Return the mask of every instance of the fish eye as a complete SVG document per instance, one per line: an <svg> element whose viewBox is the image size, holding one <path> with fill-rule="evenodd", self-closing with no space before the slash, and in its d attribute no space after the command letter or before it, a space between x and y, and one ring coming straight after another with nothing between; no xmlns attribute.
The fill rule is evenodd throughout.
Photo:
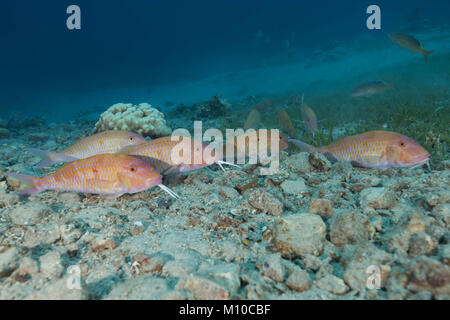
<svg viewBox="0 0 450 320"><path fill-rule="evenodd" d="M132 172L136 172L136 168L135 167L131 167L130 170Z"/></svg>
<svg viewBox="0 0 450 320"><path fill-rule="evenodd" d="M133 139L133 137L130 137L131 142Z"/></svg>
<svg viewBox="0 0 450 320"><path fill-rule="evenodd" d="M406 145L406 143L402 141L401 140L400 145L401 147L405 147Z"/></svg>

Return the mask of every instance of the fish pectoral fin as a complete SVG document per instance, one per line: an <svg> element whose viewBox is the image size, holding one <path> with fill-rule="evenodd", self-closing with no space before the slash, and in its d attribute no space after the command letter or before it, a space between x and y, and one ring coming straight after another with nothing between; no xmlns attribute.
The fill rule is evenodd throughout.
<svg viewBox="0 0 450 320"><path fill-rule="evenodd" d="M364 167L360 162L356 161L352 161L350 162L352 166L360 168Z"/></svg>
<svg viewBox="0 0 450 320"><path fill-rule="evenodd" d="M162 175L167 176L174 176L179 174L183 172L183 165L178 165L174 166L171 166L165 170L161 172Z"/></svg>

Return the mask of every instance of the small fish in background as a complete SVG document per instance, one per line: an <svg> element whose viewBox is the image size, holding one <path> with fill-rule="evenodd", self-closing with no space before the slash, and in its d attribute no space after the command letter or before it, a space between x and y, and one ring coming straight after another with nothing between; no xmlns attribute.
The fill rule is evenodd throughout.
<svg viewBox="0 0 450 320"><path fill-rule="evenodd" d="M353 165L363 167L397 167L418 166L428 162L430 155L419 143L408 137L394 132L384 131L370 131L360 134L346 137L338 140L327 146L317 148L295 139L289 139L289 141L297 146L303 151L310 152L316 151L324 153L330 160L351 162Z"/></svg>
<svg viewBox="0 0 450 320"><path fill-rule="evenodd" d="M387 83L380 81L376 81L374 82L370 82L362 85L354 89L351 95L353 97L371 97L375 95L380 94L386 91L395 87L395 83Z"/></svg>
<svg viewBox="0 0 450 320"><path fill-rule="evenodd" d="M249 146L251 140L251 136L252 132L248 133L245 133L230 140L225 143L223 151L224 155L226 155L226 151L229 146L233 146L233 153L237 161L245 160L237 157L238 153L242 154L245 157L249 157L256 156L255 154L251 154ZM279 143L278 148L280 152L288 148L289 144L286 136L280 133L279 136ZM266 151L254 149L256 151L262 153L268 154L271 149L271 130L267 130L267 149ZM258 142L262 135L261 133L263 129L254 131ZM238 143L242 141L242 138L245 138L244 143Z"/></svg>
<svg viewBox="0 0 450 320"><path fill-rule="evenodd" d="M423 54L427 63L429 62L428 55L435 51L434 50L430 51L429 50L425 50L420 42L412 36L400 33L390 33L388 36L391 40L393 42L399 46L408 50L413 53L419 53Z"/></svg>
<svg viewBox="0 0 450 320"><path fill-rule="evenodd" d="M159 172L166 175L187 172L205 167L210 165L216 163L225 171L222 165L224 164L239 167L235 165L221 160L220 155L215 151L213 155L204 151L208 146L205 142L195 143L194 139L187 137L168 136L155 139L136 146L128 146L119 151L120 153L138 157L154 168ZM191 149L190 154L190 158L188 163L183 162L183 153L177 154L171 151L181 143L188 143ZM202 150L196 149L196 145L201 145ZM197 158L199 156L202 158Z"/></svg>
<svg viewBox="0 0 450 320"><path fill-rule="evenodd" d="M261 122L261 116L260 112L256 109L252 109L248 116L246 121L244 125L244 130L247 130L251 128L253 129L257 129L259 126Z"/></svg>
<svg viewBox="0 0 450 320"><path fill-rule="evenodd" d="M18 180L28 186L18 193L22 195L32 195L47 190L55 190L99 194L114 198L118 197L126 193L137 193L153 187L158 186L165 191L171 196L177 199L177 195L162 183L162 177L151 167L142 160L124 155L110 154L103 154L94 156L84 159L74 161L64 165L57 171L49 175L42 177L36 177L10 172L4 173L10 178Z"/></svg>
<svg viewBox="0 0 450 320"><path fill-rule="evenodd" d="M55 163L62 162L69 162L80 159L84 159L99 154L115 153L127 146L137 145L147 142L145 138L135 133L123 131L116 131L112 130L98 133L78 141L68 148L59 152L53 152L32 148L27 148L27 150L39 156L43 159L37 166L42 167L49 166Z"/></svg>
<svg viewBox="0 0 450 320"><path fill-rule="evenodd" d="M315 138L315 131L316 133L318 129L317 122L317 118L315 113L314 112L308 105L304 104L304 95L302 95L302 101L300 111L301 109L301 115L306 127L308 131L312 134L313 138Z"/></svg>
<svg viewBox="0 0 450 320"><path fill-rule="evenodd" d="M289 116L285 110L282 109L278 111L277 116L278 121L282 131L284 131L292 137L296 137L297 134L295 130L291 120Z"/></svg>

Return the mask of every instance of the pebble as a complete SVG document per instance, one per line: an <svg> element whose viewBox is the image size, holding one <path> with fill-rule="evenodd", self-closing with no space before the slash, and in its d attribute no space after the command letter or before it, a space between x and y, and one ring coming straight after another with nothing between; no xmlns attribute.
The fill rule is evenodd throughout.
<svg viewBox="0 0 450 320"><path fill-rule="evenodd" d="M321 289L332 293L337 295L341 295L346 293L349 289L348 287L343 280L331 274L326 274L325 276L319 279L314 282L317 287Z"/></svg>
<svg viewBox="0 0 450 320"><path fill-rule="evenodd" d="M92 251L99 253L101 253L105 251L111 250L117 247L117 245L113 238L105 238L101 236L94 238L91 243L91 247Z"/></svg>
<svg viewBox="0 0 450 320"><path fill-rule="evenodd" d="M374 187L372 188L366 188L360 192L360 203L361 207L369 206L375 209L391 209L396 203L396 197L393 191L389 190L384 187Z"/></svg>
<svg viewBox="0 0 450 320"><path fill-rule="evenodd" d="M135 272L139 274L146 274L161 273L164 266L167 262L175 259L171 255L160 252L157 252L150 255L144 254L137 254L132 258L133 266L135 266Z"/></svg>
<svg viewBox="0 0 450 320"><path fill-rule="evenodd" d="M319 152L313 152L309 154L308 160L312 167L319 171L327 171L329 170L331 166L331 162L327 159L323 153Z"/></svg>
<svg viewBox="0 0 450 320"><path fill-rule="evenodd" d="M282 189L284 194L289 195L302 195L308 193L308 188L305 183L303 179L298 179L300 180L287 180L282 183L281 186Z"/></svg>
<svg viewBox="0 0 450 320"><path fill-rule="evenodd" d="M330 201L326 199L315 199L311 201L309 208L309 213L315 214L319 214L323 219L327 219L331 217L333 214L333 208Z"/></svg>
<svg viewBox="0 0 450 320"><path fill-rule="evenodd" d="M305 152L299 152L301 153L296 153L288 157L285 163L285 164L292 172L297 173L307 173L311 172L312 168L312 167L309 162L309 153Z"/></svg>
<svg viewBox="0 0 450 320"><path fill-rule="evenodd" d="M417 232L419 233L414 233L411 237L409 241L409 247L408 251L410 255L414 256L423 255L429 254L432 251L437 248L437 242L432 239L431 236L424 232Z"/></svg>
<svg viewBox="0 0 450 320"><path fill-rule="evenodd" d="M276 222L274 230L274 244L283 257L300 256L307 254L312 254L316 256L322 252L325 239L326 226L320 216L314 214L304 213L302 214L296 214L287 216L280 219Z"/></svg>
<svg viewBox="0 0 450 320"><path fill-rule="evenodd" d="M68 275L44 287L40 290L25 297L26 300L83 300L88 299L89 295L85 288L82 286L79 288L71 288L68 284L73 279Z"/></svg>
<svg viewBox="0 0 450 320"><path fill-rule="evenodd" d="M33 275L37 274L39 271L39 269L38 262L30 257L24 257L21 262L18 270L20 275L27 275L25 274Z"/></svg>
<svg viewBox="0 0 450 320"><path fill-rule="evenodd" d="M284 278L284 272L283 267L281 261L281 254L279 253L273 253L275 254L270 254L266 256L264 260L260 263L259 268L262 274L278 282L283 282Z"/></svg>
<svg viewBox="0 0 450 320"><path fill-rule="evenodd" d="M286 281L286 284L289 289L299 292L301 292L305 291L309 289L311 285L311 280L308 274L309 273L304 270L296 270L291 273L288 277Z"/></svg>
<svg viewBox="0 0 450 320"><path fill-rule="evenodd" d="M265 191L258 189L251 192L248 196L248 201L250 205L257 209L261 210L263 213L267 213L273 216L278 216L282 215L283 211L283 204L276 197L269 193Z"/></svg>
<svg viewBox="0 0 450 320"><path fill-rule="evenodd" d="M358 212L350 211L352 212L348 212L335 215L330 220L330 241L337 246L341 246L345 244L352 244L368 240L370 236L374 231L369 219L364 215Z"/></svg>
<svg viewBox="0 0 450 320"><path fill-rule="evenodd" d="M410 262L407 268L406 272L410 280L408 288L415 291L430 291L436 294L443 294L450 295L450 267L436 260L427 257L421 256Z"/></svg>
<svg viewBox="0 0 450 320"><path fill-rule="evenodd" d="M25 246L31 248L36 246L40 244L51 244L56 242L60 237L60 226L56 223L51 223L47 224L38 225L38 229L28 229L25 234L24 241Z"/></svg>
<svg viewBox="0 0 450 320"><path fill-rule="evenodd" d="M13 224L25 226L26 225L31 225L36 224L42 222L43 218L51 213L49 206L41 202L29 202L25 204L19 206L13 209L8 210L9 216Z"/></svg>
<svg viewBox="0 0 450 320"><path fill-rule="evenodd" d="M19 261L20 259L17 248L13 247L3 250L2 250L0 246L0 278L4 277L8 277L14 270L16 270L19 265Z"/></svg>
<svg viewBox="0 0 450 320"><path fill-rule="evenodd" d="M180 281L176 284L175 289L183 289L191 292L193 299L222 300L226 300L230 299L230 293L225 286L213 280L206 276L202 275L190 275L185 278L180 279Z"/></svg>
<svg viewBox="0 0 450 320"><path fill-rule="evenodd" d="M138 277L130 279L120 283L113 287L111 291L106 295L105 300L121 300L125 299L132 300L159 300L164 299L169 296L171 290L166 280L152 275L148 275L146 276Z"/></svg>
<svg viewBox="0 0 450 320"><path fill-rule="evenodd" d="M52 279L56 279L60 277L64 271L64 267L62 266L60 254L55 251L50 251L44 255L39 258L40 264L40 272L46 276Z"/></svg>

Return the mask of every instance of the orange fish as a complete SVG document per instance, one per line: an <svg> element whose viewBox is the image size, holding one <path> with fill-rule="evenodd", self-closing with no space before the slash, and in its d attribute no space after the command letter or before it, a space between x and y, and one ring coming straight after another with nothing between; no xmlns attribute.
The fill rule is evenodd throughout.
<svg viewBox="0 0 450 320"><path fill-rule="evenodd" d="M363 167L396 167L417 166L428 162L430 155L419 143L408 137L397 133L385 131L371 131L340 139L327 146L317 148L295 139L288 139L303 150L308 152L317 151L324 153L331 159L337 161L348 161L355 165Z"/></svg>
<svg viewBox="0 0 450 320"><path fill-rule="evenodd" d="M246 121L244 125L244 130L247 130L251 128L254 129L256 129L259 125L261 121L261 116L260 112L256 109L252 109L248 116Z"/></svg>
<svg viewBox="0 0 450 320"><path fill-rule="evenodd" d="M306 127L311 134L315 137L315 131L316 133L318 129L317 122L317 118L313 110L307 105L302 103L301 108L301 115Z"/></svg>
<svg viewBox="0 0 450 320"><path fill-rule="evenodd" d="M62 162L69 162L80 159L84 159L95 155L102 154L115 153L126 146L135 145L147 142L147 140L138 134L124 131L115 131L111 130L98 133L83 139L75 143L67 149L59 152L51 152L32 148L28 148L27 150L40 156L43 160L38 165L38 167L50 166L55 163Z"/></svg>
<svg viewBox="0 0 450 320"><path fill-rule="evenodd" d="M162 177L152 168L143 161L139 159L125 155L109 154L102 155L97 155L84 159L74 161L64 165L57 171L49 175L42 177L36 177L9 172L5 173L8 177L19 180L28 186L28 187L18 192L23 195L30 195L38 193L45 190L56 190L100 194L117 197L125 193L134 193L146 190L154 186L158 186L175 198L179 198L174 192L162 184Z"/></svg>
<svg viewBox="0 0 450 320"><path fill-rule="evenodd" d="M186 172L201 168L216 163L223 169L222 164L234 165L223 161L220 158L219 153L213 151L209 152L204 152L208 145L201 141L197 141L188 137L168 136L170 137L162 137L139 145L124 148L119 152L133 156L138 156L145 161L159 172L166 174L179 173ZM189 154L184 154L184 150L190 150Z"/></svg>
<svg viewBox="0 0 450 320"><path fill-rule="evenodd" d="M281 128L282 129L291 136L294 137L296 136L296 132L293 125L291 120L289 116L285 110L279 110L277 115L279 124L280 124Z"/></svg>

